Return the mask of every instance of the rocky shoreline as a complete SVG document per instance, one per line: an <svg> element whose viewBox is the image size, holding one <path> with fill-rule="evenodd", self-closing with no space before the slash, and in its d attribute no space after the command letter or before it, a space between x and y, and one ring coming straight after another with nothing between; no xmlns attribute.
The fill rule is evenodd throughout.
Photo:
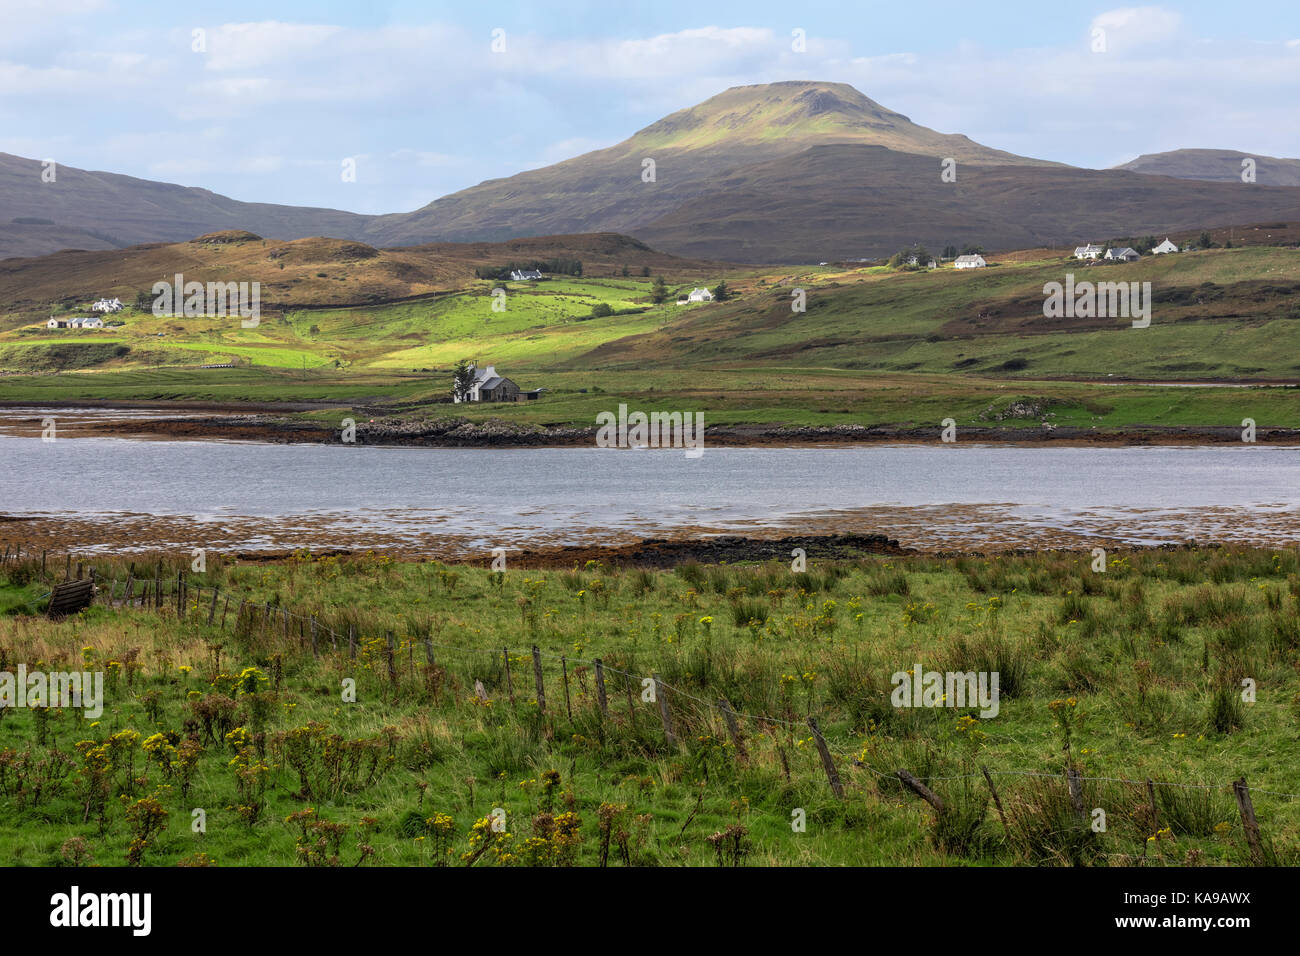
<svg viewBox="0 0 1300 956"><path fill-rule="evenodd" d="M77 433L146 436L160 438L259 441L273 443L335 443L343 440L343 420L352 418L356 445L465 448L594 447L597 427L542 426L491 419L475 422L463 417L413 419L381 414L368 418L364 409L348 412L340 410L337 425L262 413L79 423ZM958 428L957 442L1108 446L1241 444L1243 431L1237 426L1165 426L1137 425L1115 430L1048 425ZM843 423L824 426L755 425L710 426L705 429L704 446L775 446L876 443L880 442L933 443L940 441L940 425L866 425ZM1300 429L1259 428L1255 437L1258 444L1300 445Z"/></svg>

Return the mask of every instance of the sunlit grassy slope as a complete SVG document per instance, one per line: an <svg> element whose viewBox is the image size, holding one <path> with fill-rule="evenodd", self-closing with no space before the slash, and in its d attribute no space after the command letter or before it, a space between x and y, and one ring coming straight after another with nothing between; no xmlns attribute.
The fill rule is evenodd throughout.
<svg viewBox="0 0 1300 956"><path fill-rule="evenodd" d="M884 268L804 267L785 270L739 270L725 277L737 296L722 303L678 307L674 302L702 280L668 275L669 303L652 305L650 277L557 278L539 283L472 281L457 291L372 306L292 310L264 315L258 328L243 329L236 319L175 319L128 312L121 328L78 333L26 327L0 334L0 400L180 398L242 400L438 400L446 396L450 367L462 357L493 365L524 387L547 389L540 404L456 410L474 417L499 416L547 424L586 422L617 397L652 405L705 409L714 423L926 422L937 416L983 422L1016 397L1044 406L1058 425L1235 424L1250 416L1262 425L1293 426L1300 418L1296 389L1153 389L1122 383L1126 380L1197 383L1224 380L1289 385L1300 371L1300 252L1259 246L1154 257L1133 264L1088 268L1049 250L1007 256L981 271L900 272ZM1047 319L1043 315L1043 286L1069 274L1081 281L1151 283L1151 324L1140 329L1124 318ZM238 368L199 371L196 365L227 362ZM504 289L504 308L493 309L495 287ZM792 308L800 289L806 297L806 310ZM598 304L613 314L593 317Z"/></svg>

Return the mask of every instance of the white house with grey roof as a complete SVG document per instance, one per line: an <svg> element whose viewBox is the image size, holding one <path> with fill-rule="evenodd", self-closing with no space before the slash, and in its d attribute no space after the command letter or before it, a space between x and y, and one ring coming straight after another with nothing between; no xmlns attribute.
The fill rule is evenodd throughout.
<svg viewBox="0 0 1300 956"><path fill-rule="evenodd" d="M987 261L980 255L974 253L969 255L960 255L954 261L954 268L959 269L982 268L987 266Z"/></svg>
<svg viewBox="0 0 1300 956"><path fill-rule="evenodd" d="M1104 249L1102 246L1089 243L1087 245L1075 248L1073 256L1077 259L1096 259L1102 256Z"/></svg>
<svg viewBox="0 0 1300 956"><path fill-rule="evenodd" d="M1129 247L1109 248L1103 258L1114 261L1135 261L1141 257L1135 250Z"/></svg>
<svg viewBox="0 0 1300 956"><path fill-rule="evenodd" d="M482 369L475 369L475 374L467 393L463 398L453 395L453 402L512 402L537 400L540 396L541 388L530 391L524 391L509 378L499 375L494 366L490 365Z"/></svg>

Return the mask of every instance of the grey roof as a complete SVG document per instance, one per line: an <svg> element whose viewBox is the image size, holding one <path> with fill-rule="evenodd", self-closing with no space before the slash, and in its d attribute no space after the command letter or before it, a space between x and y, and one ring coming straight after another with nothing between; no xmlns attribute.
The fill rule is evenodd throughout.
<svg viewBox="0 0 1300 956"><path fill-rule="evenodd" d="M1139 254L1133 249L1129 247L1123 247L1116 249L1111 249L1109 254L1116 257L1129 255L1138 256Z"/></svg>
<svg viewBox="0 0 1300 956"><path fill-rule="evenodd" d="M490 390L495 388L501 384L505 379L500 376L494 376L479 383L479 390Z"/></svg>

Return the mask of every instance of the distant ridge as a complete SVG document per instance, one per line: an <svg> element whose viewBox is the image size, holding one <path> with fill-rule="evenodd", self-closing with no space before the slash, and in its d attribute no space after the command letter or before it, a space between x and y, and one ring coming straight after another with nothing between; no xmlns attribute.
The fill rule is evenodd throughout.
<svg viewBox="0 0 1300 956"><path fill-rule="evenodd" d="M1169 176L1182 179L1242 183L1243 159L1254 160L1255 183L1263 185L1300 187L1300 159L1278 158L1245 151L1214 149L1180 149L1161 153L1147 154L1113 168L1151 175Z"/></svg>
<svg viewBox="0 0 1300 956"><path fill-rule="evenodd" d="M41 184L39 162L0 153L0 257L48 253L60 248L103 249L150 242L176 242L223 230L245 230L274 241L326 236L382 248L452 242L500 242L530 237L600 233L630 234L669 254L717 260L791 263L886 255L917 241L937 250L974 243L990 251L1053 245L1066 246L1103 236L1160 234L1241 223L1300 219L1300 161L1256 156L1256 183L1247 188L1240 180L1242 154L1226 150L1183 150L1143 156L1114 170L1091 170L1025 157L925 127L843 83L790 81L733 88L653 122L621 143L548 166L481 183L406 213L366 216L335 210L241 202L204 190L60 166L57 184Z"/></svg>

